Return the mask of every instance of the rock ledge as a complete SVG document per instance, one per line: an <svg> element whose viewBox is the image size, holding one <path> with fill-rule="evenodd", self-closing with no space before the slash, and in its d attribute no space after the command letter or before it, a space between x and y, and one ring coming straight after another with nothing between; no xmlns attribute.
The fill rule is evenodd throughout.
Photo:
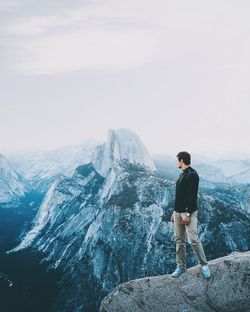
<svg viewBox="0 0 250 312"><path fill-rule="evenodd" d="M111 293L104 297L101 303L99 312L165 312L169 311L174 312L192 312L196 311L212 312L216 311L225 312L235 311L239 312L244 311L250 311L250 251L244 252L237 252L235 251L227 256L208 261L211 272L211 277L207 280L203 278L201 271L200 265L193 266L180 276L175 278L168 274L141 278L128 281L117 286Z"/></svg>

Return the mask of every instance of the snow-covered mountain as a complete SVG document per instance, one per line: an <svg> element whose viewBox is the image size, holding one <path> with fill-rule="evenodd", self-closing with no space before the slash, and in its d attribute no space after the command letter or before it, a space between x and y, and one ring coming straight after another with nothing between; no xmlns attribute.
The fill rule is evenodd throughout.
<svg viewBox="0 0 250 312"><path fill-rule="evenodd" d="M124 129L114 129L108 131L108 140L103 144L97 145L94 151L92 160L88 163L78 166L71 176L62 175L55 180L47 192L34 221L34 226L26 235L19 245L8 252L13 253L29 247L44 254L44 261L52 261L50 268L61 268L64 273L60 285L67 285L67 292L63 286L54 305L54 311L97 311L101 299L119 284L125 281L147 275L158 275L162 273L171 272L175 266L175 244L173 234L173 226L170 220L173 209L175 190L175 182L161 176L155 169L154 163L142 142L132 131ZM198 192L199 218L199 231L208 259L224 255L236 249L249 250L250 220L245 211L238 205L230 190L226 190L230 196L225 195L227 201L210 194ZM189 264L197 263L195 257L189 248L188 253Z"/></svg>
<svg viewBox="0 0 250 312"><path fill-rule="evenodd" d="M230 176L230 178L234 183L241 184L249 184L250 186L250 166L249 164L249 168L241 172L234 175Z"/></svg>
<svg viewBox="0 0 250 312"><path fill-rule="evenodd" d="M223 185L217 184L213 189L209 190L207 190L208 194L211 194L212 196L217 198L221 200L229 205L231 205L235 207L240 211L244 211L249 218L250 216L250 186L249 184L227 185Z"/></svg>
<svg viewBox="0 0 250 312"><path fill-rule="evenodd" d="M55 180L61 176L71 176L74 172L76 167L80 165L91 161L94 152L98 144L102 143L101 141L93 139L87 139L80 144L76 145L65 146L49 151L40 151L16 153L7 153L6 155L12 167L30 181L33 187L40 190L40 192L46 192L48 188L52 185Z"/></svg>
<svg viewBox="0 0 250 312"><path fill-rule="evenodd" d="M13 168L22 174L25 178L30 180L35 188L46 191L49 186L58 178L62 175L72 176L77 166L91 162L94 164L96 169L101 175L105 176L110 168L123 159L127 159L131 163L137 163L145 165L150 170L156 171L154 163L145 147L138 136L131 130L122 128L121 128L117 129L109 129L107 139L104 143L98 140L92 139L85 140L82 144L63 147L58 148L51 151L40 151L23 153L7 154L8 159Z"/></svg>
<svg viewBox="0 0 250 312"><path fill-rule="evenodd" d="M15 199L24 195L25 191L29 190L29 184L27 180L23 178L20 174L13 169L11 165L7 159L4 155L0 154L0 203L6 203L10 202Z"/></svg>
<svg viewBox="0 0 250 312"><path fill-rule="evenodd" d="M68 176L72 175L74 171L77 166L84 163L88 163L91 159L92 154L97 145L102 143L101 141L92 139L88 139L77 145L72 145L60 147L50 151L40 151L17 153L6 154L6 156L14 169L15 169L27 179L33 179L40 180L49 178L58 174L63 174Z"/></svg>
<svg viewBox="0 0 250 312"><path fill-rule="evenodd" d="M83 182L80 178L80 187L84 186L95 174L99 175L102 179L106 178L99 195L99 204L103 205L111 196L117 192L116 188L120 185L118 183L118 178L123 169L124 161L131 164L141 165L149 171L156 172L156 170L153 161L150 157L148 152L138 136L132 130L120 128L121 129L109 129L108 134L107 142L101 145L97 145L91 155L92 161L87 165L92 168L93 172L91 176ZM64 193L57 192L56 186L63 180L67 182L67 177L64 175L58 175L49 189L39 210L35 219L35 225L27 235L20 245L13 250L17 251L30 245L33 240L39 233L42 228L48 223L52 224L52 215L58 215L54 212L54 208L60 205L62 201L69 199ZM73 197L79 195L81 191L80 191L78 186L74 185L68 191ZM73 176L78 184L79 182L78 175L82 167L78 167ZM90 170L85 168L85 172ZM79 175L82 176L83 172Z"/></svg>
<svg viewBox="0 0 250 312"><path fill-rule="evenodd" d="M225 176L229 178L232 176L243 173L244 172L249 169L250 169L250 159L235 160L227 159L218 159L210 162L211 165L213 166L221 169L224 175Z"/></svg>
<svg viewBox="0 0 250 312"><path fill-rule="evenodd" d="M140 164L145 166L149 170L156 171L154 163L149 153L144 145L138 136L131 130L123 128L118 129L109 129L108 134L107 141L101 146L96 150L96 153L93 159L93 163L96 169L102 176L106 176L109 170L117 163L124 159L128 160L129 163L136 164Z"/></svg>
<svg viewBox="0 0 250 312"><path fill-rule="evenodd" d="M250 160L230 160L219 159L212 161L210 161L206 164L198 165L197 167L200 173L202 178L207 181L212 182L219 183L228 184L232 186L242 184L250 184Z"/></svg>

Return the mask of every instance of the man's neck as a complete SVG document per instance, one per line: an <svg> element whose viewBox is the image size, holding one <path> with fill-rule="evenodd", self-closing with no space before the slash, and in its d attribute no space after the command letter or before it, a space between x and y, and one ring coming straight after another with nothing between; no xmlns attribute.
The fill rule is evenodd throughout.
<svg viewBox="0 0 250 312"><path fill-rule="evenodd" d="M184 171L191 166L189 165L184 168L181 169Z"/></svg>

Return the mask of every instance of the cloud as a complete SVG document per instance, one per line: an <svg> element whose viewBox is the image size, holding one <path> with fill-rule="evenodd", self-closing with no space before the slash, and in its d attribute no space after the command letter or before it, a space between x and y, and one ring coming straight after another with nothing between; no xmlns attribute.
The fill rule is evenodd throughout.
<svg viewBox="0 0 250 312"><path fill-rule="evenodd" d="M45 74L62 73L87 69L103 69L116 70L127 69L138 66L144 63L152 61L156 45L155 39L151 33L151 38L146 34L141 31L133 31L127 32L113 31L107 32L100 30L83 30L70 33L53 36L49 35L26 44L23 52L28 56L23 55L23 61L19 68L23 73L34 74Z"/></svg>
<svg viewBox="0 0 250 312"><path fill-rule="evenodd" d="M15 35L27 36L38 35L54 32L58 30L61 31L66 27L77 29L80 27L90 27L94 24L95 20L99 20L107 17L111 18L109 10L104 8L96 7L92 7L92 8L64 9L59 10L56 14L28 16L19 18L12 23L6 27L6 31L10 34Z"/></svg>
<svg viewBox="0 0 250 312"><path fill-rule="evenodd" d="M184 71L188 73L192 71L201 72L242 70L244 69L249 49L249 43L245 42L249 31L247 11L243 6L233 6L228 1L203 3L195 0L189 2L185 1L172 2L164 0L158 0L153 3L149 0L103 0L78 3L78 7L67 8L48 9L41 14L30 16L24 16L12 19L5 27L1 27L1 32L5 31L5 40L0 43L7 50L15 50L15 61L10 62L17 70L24 74L60 74L95 69L114 71L127 70L150 63L160 63L174 71ZM246 53L242 52L244 47Z"/></svg>
<svg viewBox="0 0 250 312"><path fill-rule="evenodd" d="M147 14L140 15L138 6L133 6L130 0L127 2L120 1L119 5L112 1L94 3L90 6L71 9L67 10L63 9L55 14L43 16L32 16L19 19L12 23L6 28L6 32L10 35L16 37L17 47L19 54L20 61L17 69L23 73L28 74L53 74L64 73L89 69L98 69L121 70L133 68L153 61L159 48L159 38L156 33L157 23L152 22Z"/></svg>
<svg viewBox="0 0 250 312"><path fill-rule="evenodd" d="M0 12L8 12L12 11L16 8L17 4L17 2L13 0L0 0Z"/></svg>

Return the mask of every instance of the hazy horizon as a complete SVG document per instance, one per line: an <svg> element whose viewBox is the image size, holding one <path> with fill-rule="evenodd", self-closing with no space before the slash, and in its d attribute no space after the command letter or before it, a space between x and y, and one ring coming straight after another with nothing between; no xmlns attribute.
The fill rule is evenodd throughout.
<svg viewBox="0 0 250 312"><path fill-rule="evenodd" d="M250 159L250 154L246 151L242 151L238 152L233 150L229 151L220 152L218 151L212 152L208 150L200 151L194 151L186 149L181 149L188 151L191 155L192 160L195 159L195 161L200 160L196 158L199 157L206 159L213 160L221 158L227 159L238 160ZM72 147L80 145L90 144L102 144L107 140L99 140L93 137L90 137L75 144L63 145L48 149L5 149L0 152L0 154L6 155L27 153L46 152L54 151L60 149L66 148L72 146ZM177 153L182 150L177 150L173 151L167 150L164 152L159 153L157 152L151 152L144 143L143 141L141 142L145 145L151 156L169 156L175 158Z"/></svg>

